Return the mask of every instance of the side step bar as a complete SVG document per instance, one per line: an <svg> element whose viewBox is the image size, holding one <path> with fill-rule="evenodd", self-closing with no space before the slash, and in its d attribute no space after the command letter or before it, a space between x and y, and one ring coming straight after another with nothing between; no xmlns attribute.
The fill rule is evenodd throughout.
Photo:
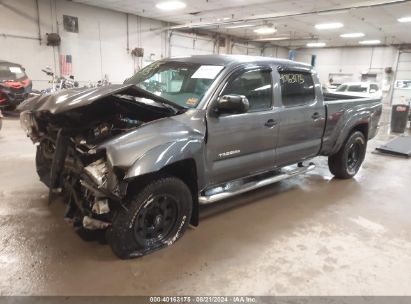
<svg viewBox="0 0 411 304"><path fill-rule="evenodd" d="M226 184L207 191L202 195L199 196L199 204L208 204L212 203L243 193L278 182L279 181L313 170L315 166L312 162L307 166L303 166L300 163L296 168L287 170L288 167L283 168L282 170L275 175L242 183L238 181L231 182Z"/></svg>

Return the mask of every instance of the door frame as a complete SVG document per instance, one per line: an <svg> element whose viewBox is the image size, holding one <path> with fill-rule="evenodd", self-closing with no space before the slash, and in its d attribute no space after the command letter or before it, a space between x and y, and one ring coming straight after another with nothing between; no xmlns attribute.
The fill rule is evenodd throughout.
<svg viewBox="0 0 411 304"><path fill-rule="evenodd" d="M218 98L234 75L238 74L239 75L245 72L259 70L270 71L271 87L272 85L271 96L271 107L263 110L237 114L229 114L225 116L233 116L231 115L239 116L246 115L249 113L260 113L264 112L271 113L274 115L279 115L281 94L279 87L278 80L275 72L274 71L277 66L270 63L265 63L261 64L242 64L234 68L224 76L205 105L206 111L205 115L206 125L210 119L215 119L215 115L213 111L213 108ZM206 184L210 186L215 184L210 184L210 171L213 161L208 158L206 147L204 157L206 164L207 179ZM277 145L279 132L279 125L273 128L273 138L275 140L274 144L273 159L273 169L275 169L275 150ZM206 132L205 144L207 147L208 139L208 132Z"/></svg>

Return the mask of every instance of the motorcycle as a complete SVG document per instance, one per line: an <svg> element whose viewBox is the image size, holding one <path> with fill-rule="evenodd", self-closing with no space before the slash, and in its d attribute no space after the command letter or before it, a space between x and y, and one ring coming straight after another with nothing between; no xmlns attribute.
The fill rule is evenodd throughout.
<svg viewBox="0 0 411 304"><path fill-rule="evenodd" d="M74 80L74 76L70 74L69 78L66 78L62 76L58 76L52 71L50 67L46 67L46 68L41 70L48 76L52 78L48 82L51 83L51 87L41 90L33 90L29 96L30 97L32 97L55 92L67 89L77 88L80 84L78 82Z"/></svg>
<svg viewBox="0 0 411 304"><path fill-rule="evenodd" d="M44 89L45 93L60 91L61 90L75 88L79 86L79 83L76 81L74 81L74 76L70 75L68 79L62 76L56 76L52 70L48 67L46 69L42 69L42 71L52 78L49 82L53 84L51 88Z"/></svg>

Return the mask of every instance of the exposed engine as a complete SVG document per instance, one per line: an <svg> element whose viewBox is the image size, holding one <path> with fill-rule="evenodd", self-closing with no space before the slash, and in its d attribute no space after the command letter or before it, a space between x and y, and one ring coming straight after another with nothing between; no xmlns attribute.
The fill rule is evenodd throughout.
<svg viewBox="0 0 411 304"><path fill-rule="evenodd" d="M118 135L134 130L147 122L167 116L171 114L169 110L129 101L122 96L112 95L96 103L58 114L53 114L49 112L25 111L21 114L21 123L27 134L33 142L38 143L36 159L37 171L41 181L50 188L49 198L51 202L61 195L67 206L65 218L76 227L82 227L93 230L106 228L110 226L114 210L125 207L122 202L127 190L127 183L123 181L124 172L119 168L112 168L106 157L105 149L97 149L101 143Z"/></svg>

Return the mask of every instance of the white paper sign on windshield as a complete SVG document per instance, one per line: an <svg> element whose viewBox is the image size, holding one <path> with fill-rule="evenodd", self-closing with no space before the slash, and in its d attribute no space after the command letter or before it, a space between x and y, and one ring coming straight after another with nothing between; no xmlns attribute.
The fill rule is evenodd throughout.
<svg viewBox="0 0 411 304"><path fill-rule="evenodd" d="M17 74L18 73L22 73L22 71L20 67L9 67L10 72Z"/></svg>
<svg viewBox="0 0 411 304"><path fill-rule="evenodd" d="M191 77L192 78L210 79L214 79L218 74L224 67L225 66L207 65L201 65L197 70Z"/></svg>

